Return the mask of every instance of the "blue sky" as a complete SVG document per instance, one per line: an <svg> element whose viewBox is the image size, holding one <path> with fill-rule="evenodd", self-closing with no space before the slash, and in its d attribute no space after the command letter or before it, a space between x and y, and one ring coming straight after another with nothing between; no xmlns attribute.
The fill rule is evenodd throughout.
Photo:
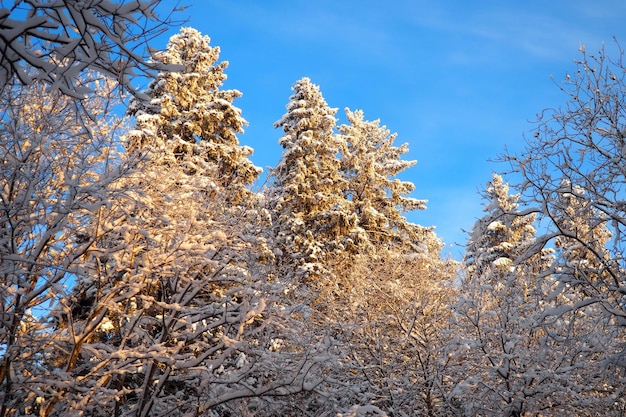
<svg viewBox="0 0 626 417"><path fill-rule="evenodd" d="M466 239L465 233L482 214L482 202L479 193L494 171L499 172L507 167L487 161L493 159L507 147L511 152L523 149L523 135L534 127L531 122L543 108L559 106L565 99L554 83L573 70L580 45L585 44L588 53L596 52L605 43L607 51L615 51L614 36L626 44L626 2L618 0L570 1L497 1L437 0L421 1L320 0L314 1L188 0L183 14L189 18L186 24L211 37L211 44L221 48L221 59L230 62L226 87L240 90L245 95L235 102L250 124L239 141L254 148L253 163L265 168L276 164L282 154L278 141L281 134L272 124L284 114L294 81L306 76L319 86L329 105L340 109L338 115L343 117L343 108L362 109L367 120L378 119L392 131L398 133L397 144L408 142L410 150L405 159L416 159L419 163L401 176L417 186L413 197L429 199L428 210L407 215L412 222L433 226L447 245L446 252L457 258Z"/></svg>

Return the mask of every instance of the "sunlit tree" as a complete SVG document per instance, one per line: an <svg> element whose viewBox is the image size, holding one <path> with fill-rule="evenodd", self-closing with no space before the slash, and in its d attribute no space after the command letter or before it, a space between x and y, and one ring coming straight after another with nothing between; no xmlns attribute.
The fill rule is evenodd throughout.
<svg viewBox="0 0 626 417"><path fill-rule="evenodd" d="M416 245L428 232L426 228L409 222L404 215L412 210L425 209L426 200L407 197L415 188L413 182L400 180L396 176L401 172L414 165L417 161L408 161L400 159L402 155L408 152L408 145L394 146L395 135L377 121L365 121L363 112L346 110L346 114L349 124L338 126L342 145L341 162L345 180L345 194L358 218L358 226L366 231L367 243L375 245L394 244Z"/></svg>
<svg viewBox="0 0 626 417"><path fill-rule="evenodd" d="M319 258L319 262L329 271L314 283L315 294L300 328L312 334L323 334L332 348L318 386L311 392L300 393L283 408L285 414L318 415L341 413L348 415L364 415L368 412L393 415L412 412L421 409L444 415L446 354L446 341L449 336L450 303L454 292L452 281L454 263L441 258L442 242L431 229L410 223L404 216L407 211L424 208L424 201L406 197L415 188L411 182L398 180L395 175L415 162L399 160L407 148L393 146L394 136L376 122L364 122L362 112L347 112L349 125L338 126L335 136L316 134L327 142L317 145L327 149L329 143L337 146L326 153L332 172L324 174L325 182L311 190L330 190L335 211L354 213L357 227L336 234L333 238L350 239L349 250ZM298 156L290 160L302 178L291 186L298 198L306 199L301 208L316 211L324 200L309 198L304 190L319 183L319 167L311 157L312 170L307 172L303 167L312 151L306 152L304 146L318 143L308 139L315 134L305 130L288 155ZM302 110L305 104L314 101L296 94L291 101L288 115L295 120L292 125L305 129L315 125L308 120L311 110ZM322 244L325 235L316 232L322 225L309 223L313 237L319 237ZM323 131L332 132L331 125ZM338 240L330 240L336 246Z"/></svg>
<svg viewBox="0 0 626 417"><path fill-rule="evenodd" d="M141 149L147 140L174 141L177 145L173 151L183 160L187 154L202 155L213 168L211 175L216 184L231 194L244 193L239 198L248 198L245 186L254 182L262 170L253 165L249 158L253 151L250 147L240 145L237 135L241 133L247 123L233 101L242 95L239 91L221 88L227 77L225 71L229 64L225 61L219 62L220 47L210 45L210 38L203 35L195 29L187 27L171 38L167 48L159 57L162 63L184 66L184 70L177 72L160 72L145 93L152 99L148 103L136 99L129 112L137 116L139 135L133 135L131 150ZM188 173L193 174L194 168L189 160L185 162L188 166Z"/></svg>
<svg viewBox="0 0 626 417"><path fill-rule="evenodd" d="M272 172L273 181L267 192L268 206L272 212L274 225L273 235L280 254L278 258L280 279L303 281L329 277L330 273L328 266L331 256L340 256L344 253L353 250L357 219L342 191L345 183L338 157L341 150L341 143L334 131L336 120L335 116L336 110L329 107L321 94L320 89L306 77L295 83L285 114L274 126L282 129L284 133L279 142L284 149L282 158Z"/></svg>
<svg viewBox="0 0 626 417"><path fill-rule="evenodd" d="M135 106L136 128L126 136L127 154L136 160L133 175L118 181L119 197L107 207L107 236L94 242L83 264L85 273L80 277L70 299L54 311L58 351L48 363L72 364L66 370L77 382L54 402L45 402L46 413L68 414L153 416L196 415L226 413L236 399L286 394L305 388L307 375L317 359L275 349L274 330L282 325L276 302L280 287L267 280L272 256L260 235L264 216L254 215L255 198L244 186L254 180L257 170L245 157L250 151L238 145L235 134L241 129L240 111L228 101L237 95L217 91L225 65L216 64L216 52L196 30L184 29L172 38L163 57L173 62L185 62L186 70L173 82L163 73L148 91L154 107ZM236 172L235 160L242 168Z"/></svg>
<svg viewBox="0 0 626 417"><path fill-rule="evenodd" d="M96 92L78 106L72 99L37 82L25 87L12 83L0 91L0 258L0 416L28 415L39 410L40 415L49 415L41 407L43 402L55 401L52 397L60 398L73 381L66 377L65 371L72 370L69 363L52 369L45 366L46 359L57 350L56 335L52 334L51 323L44 318L49 310L68 299L68 293L76 279L84 277L85 272L81 267L82 259L88 256L95 242L106 235L107 210L120 192L114 184L130 172L119 152L119 132L124 125L108 111L116 104L118 96L110 93L115 86L103 79L82 79Z"/></svg>
<svg viewBox="0 0 626 417"><path fill-rule="evenodd" d="M336 296L335 317L337 328L342 329L346 342L344 349L345 358L341 363L337 378L345 384L345 391L338 396L341 406L372 404L392 415L410 415L417 410L423 415L438 416L450 415L447 400L449 368L450 364L449 347L454 331L451 327L452 305L458 295L454 286L455 263L440 257L441 242L433 233L431 242L423 242L424 252L400 252L395 248L360 257L355 267L346 278L345 293Z"/></svg>

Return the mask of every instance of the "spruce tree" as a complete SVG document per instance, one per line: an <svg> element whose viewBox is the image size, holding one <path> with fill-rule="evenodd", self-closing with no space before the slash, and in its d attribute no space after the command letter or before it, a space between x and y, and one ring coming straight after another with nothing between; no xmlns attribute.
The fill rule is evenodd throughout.
<svg viewBox="0 0 626 417"><path fill-rule="evenodd" d="M214 65L217 53L197 31L186 28L173 37L162 57L167 62L185 63L187 69L178 75L162 73L147 92L154 97L151 108L137 104L133 110L138 126L127 136L128 154L137 159L133 174L117 184L120 193L107 209L107 238L96 241L82 267L86 274L77 282L72 301L55 311L59 351L51 361L74 363L71 371L79 375L84 389L73 389L55 409L56 414L89 413L93 415L201 415L213 410L224 414L230 402L239 399L299 390L306 367L297 357L279 360L282 354L271 349L273 329L263 320L274 313L277 287L268 284L266 267L272 255L259 235L263 225L255 209L255 196L246 187L259 171L245 156L250 152L237 144L236 134L244 121L230 100L238 94L219 90L224 64Z"/></svg>
<svg viewBox="0 0 626 417"><path fill-rule="evenodd" d="M403 215L407 211L424 208L425 201L406 197L414 188L412 183L394 178L398 173L415 163L399 159L407 150L407 146L395 147L393 143L395 136L376 122L364 122L362 112L347 112L349 125L338 126L336 135L326 138L337 146L329 155L337 155L339 165L333 157L331 190L347 211L355 215L356 225L340 237L351 239L349 249L322 259L322 266L332 271L325 276L332 277L314 286L317 298L311 305L311 316L302 321L299 327L313 334L321 334L332 343L332 352L322 373L324 377L316 392L298 396L296 403L301 410L314 410L318 413L333 414L338 411L353 412L363 409L398 411L419 409L434 413L442 404L444 392L438 384L442 383L447 365L445 347L446 333L440 327L449 321L450 313L447 304L453 293L450 286L455 263L441 259L442 243L431 229L410 223ZM298 119L298 125L311 126L306 120Z"/></svg>
<svg viewBox="0 0 626 417"><path fill-rule="evenodd" d="M600 385L590 361L599 353L597 343L592 342L599 334L576 314L569 315L559 308L563 300L558 297L558 284L553 274L553 249L535 249L543 244L536 237L533 214L526 214L519 209L519 195L510 195L508 185L495 173L486 192L486 215L477 221L470 235L464 260L464 272L460 289L461 296L456 308L459 347L456 353L459 366L453 378L458 385L452 393L465 413L499 416L518 416L542 413L547 404L555 411L572 413L583 404L592 406L594 398L598 398ZM575 382L580 376L587 381L584 386Z"/></svg>
<svg viewBox="0 0 626 417"><path fill-rule="evenodd" d="M484 196L487 203L484 209L487 213L484 217L478 220L471 230L464 258L464 263L467 269L466 280L471 280L481 276L484 280L488 273L496 281L502 276L490 274L490 271L502 271L506 275L509 269L532 241L535 234L534 221L534 215L522 216L517 213L519 195L510 195L509 190L509 185L505 183L500 175L494 173Z"/></svg>
<svg viewBox="0 0 626 417"><path fill-rule="evenodd" d="M366 233L368 243L377 245L393 243L398 246L405 245L418 245L430 230L421 226L411 223L403 215L408 212L425 209L426 200L407 197L415 188L413 183L395 178L399 173L414 165L416 161L400 160L401 156L408 152L408 145L394 146L396 134L391 134L389 130L378 121L365 121L363 112L345 109L349 124L338 127L343 148L341 154L341 165L345 180L344 192L358 218L358 224Z"/></svg>
<svg viewBox="0 0 626 417"><path fill-rule="evenodd" d="M275 123L275 128L282 128L284 133L278 142L284 149L280 162L272 171L273 182L267 192L269 206L272 212L274 227L273 233L279 253L279 274L282 279L300 281L328 277L330 273L327 267L331 254L340 254L353 250L357 219L342 191L345 187L338 156L342 149L340 141L334 131L336 120L335 116L336 110L329 107L321 94L320 89L306 77L295 83L285 115Z"/></svg>
<svg viewBox="0 0 626 417"><path fill-rule="evenodd" d="M147 102L135 100L129 112L137 117L137 131L131 137L131 150L143 149L146 141L151 140L161 143L168 141L175 141L174 153L183 164L188 164L187 173L194 174L194 167L185 155L201 155L204 160L213 165L211 176L215 182L229 192L242 190L242 185L248 185L255 181L261 171L248 158L254 151L249 147L240 145L237 137L247 123L241 114L241 110L233 105L233 100L243 95L238 91L221 89L227 77L225 71L229 62L218 62L220 49L210 45L210 37L201 35L196 29L186 27L171 38L167 48L159 57L164 64L182 65L185 69L179 72L160 72L145 93L151 100Z"/></svg>

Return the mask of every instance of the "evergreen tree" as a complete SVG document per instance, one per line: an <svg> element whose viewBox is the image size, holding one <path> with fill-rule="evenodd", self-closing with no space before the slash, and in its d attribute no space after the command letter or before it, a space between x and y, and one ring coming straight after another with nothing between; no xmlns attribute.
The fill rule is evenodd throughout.
<svg viewBox="0 0 626 417"><path fill-rule="evenodd" d="M362 111L352 112L346 108L346 115L350 124L338 126L343 146L341 156L342 170L345 177L345 193L358 217L358 224L367 234L367 242L377 245L393 243L398 244L418 244L430 230L421 226L408 222L403 214L410 211L425 209L426 200L405 197L416 188L413 183L395 178L402 171L414 165L417 161L404 161L399 158L408 151L408 145L394 146L396 135L392 133L378 121L366 122Z"/></svg>
<svg viewBox="0 0 626 417"><path fill-rule="evenodd" d="M340 137L335 133L335 110L328 106L318 87L306 77L295 83L285 115L274 125L284 131L279 143L284 149L281 160L271 173L273 181L265 191L267 206L272 214L273 227L270 231L276 255L276 273L278 281L287 284L285 312L293 319L289 326L299 333L287 341L285 350L305 352L313 347L325 346L328 351L323 365L311 373L309 379L316 382L312 389L284 401L276 401L273 405L275 415L315 415L321 412L337 413L342 390L337 387L336 372L340 367L342 338L337 332L334 310L340 277L346 275L348 261L357 250L359 239L363 238L350 202L344 195L345 179L342 174L339 156L343 148Z"/></svg>
<svg viewBox="0 0 626 417"><path fill-rule="evenodd" d="M558 283L552 275L553 252L549 249L535 250L536 246L541 244L533 227L534 215L521 213L518 207L519 195L510 195L508 187L499 175L494 174L487 190L486 215L475 224L468 242L463 281L460 289L461 297L456 309L459 348L456 353L459 366L454 377L458 385L452 392L452 396L466 413L499 416L521 416L527 414L574 412L586 407L592 410L602 388L592 365L593 358L600 353L596 341L600 333L577 315L567 315L560 313L559 307L563 300L554 297ZM584 387L578 384L576 378L582 378L585 382Z"/></svg>
<svg viewBox="0 0 626 417"><path fill-rule="evenodd" d="M518 205L519 195L510 195L509 190L509 185L504 183L501 176L494 173L484 196L488 203L483 209L488 213L476 222L470 234L464 258L464 262L468 281L478 277L490 276L494 279L498 280L502 279L502 274L490 274L490 270L501 271L506 275L509 269L528 246L532 244L535 234L534 215L521 216L518 212Z"/></svg>
<svg viewBox="0 0 626 417"><path fill-rule="evenodd" d="M275 304L277 287L268 283L266 266L273 255L259 236L263 223L254 210L255 196L245 188L259 172L244 156L250 152L237 144L235 133L241 129L242 119L229 101L238 94L217 91L225 65L214 66L215 51L196 30L185 29L173 36L163 57L169 62L185 63L187 70L178 75L162 73L149 91L154 107L134 107L138 127L127 136L129 155L140 157L133 175L116 184L122 192L108 209L107 238L97 240L83 265L84 272L74 291L72 300L56 311L58 353L50 360L73 365L68 369L84 386L66 393L64 400L48 407L57 414L126 415L201 415L213 410L223 413L235 399L298 391L311 362L272 349L273 329L263 318L273 316L280 325Z"/></svg>
<svg viewBox="0 0 626 417"><path fill-rule="evenodd" d="M443 381L448 361L445 351L446 332L442 329L449 320L451 310L446 307L453 293L450 283L455 264L441 259L442 242L431 229L412 224L403 216L403 212L424 207L424 201L405 197L414 187L412 183L392 178L415 162L399 160L408 147L393 147L394 136L377 122L364 122L362 112L347 112L350 124L338 127L339 134L327 136L324 146L334 139L337 148L326 154L333 157L330 175L332 188L328 188L348 211L355 214L356 226L340 237L351 239L349 250L321 259L322 267L330 269L333 277L315 286L317 298L311 305L311 316L299 325L312 334L322 334L331 344L333 354L329 356L319 385L314 392L297 395L297 408L285 407L285 414L331 414L361 410L385 410L394 415L419 409L434 413L443 412ZM298 118L298 125L310 127L310 122ZM297 115L302 115L303 102L297 103ZM314 185L318 177L309 175Z"/></svg>
<svg viewBox="0 0 626 417"><path fill-rule="evenodd" d="M356 217L351 210L351 205L341 192L345 187L345 180L342 176L338 156L343 147L334 132L336 110L328 106L318 88L306 77L295 83L286 114L274 126L283 129L284 134L278 142L284 149L280 163L272 170L273 182L267 193L269 206L273 215L275 241L279 252L279 274L282 279L302 281L328 276L329 272L327 267L331 254L337 255L353 250L355 235L359 235L356 226Z"/></svg>
<svg viewBox="0 0 626 417"><path fill-rule="evenodd" d="M261 171L248 158L254 151L249 147L239 145L237 134L243 132L243 127L248 123L241 117L241 110L233 105L234 100L242 95L239 91L220 89L227 77L224 72L229 62L218 62L220 49L209 45L210 38L191 28L182 28L180 33L171 38L167 48L159 57L164 64L184 65L185 70L178 72L160 72L145 93L151 98L150 102L135 101L129 112L137 117L137 131L131 135L131 150L144 149L148 139L160 143L173 140L177 145L173 150L181 163L187 164L187 172L193 176L195 168L187 156L200 155L212 165L211 178L228 193L243 192L244 185L248 185L255 181Z"/></svg>

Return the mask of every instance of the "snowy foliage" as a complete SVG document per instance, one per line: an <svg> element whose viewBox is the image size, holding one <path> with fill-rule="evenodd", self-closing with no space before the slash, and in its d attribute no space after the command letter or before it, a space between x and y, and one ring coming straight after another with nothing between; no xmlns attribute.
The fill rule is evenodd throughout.
<svg viewBox="0 0 626 417"><path fill-rule="evenodd" d="M369 122L364 120L363 111L352 112L346 108L346 115L350 124L338 126L342 146L341 155L342 168L346 182L344 192L358 218L358 226L367 232L367 243L376 244L402 243L406 244L417 243L429 231L421 226L407 222L404 213L419 209L425 209L426 201L407 197L415 188L413 183L395 178L397 174L414 165L416 161L404 161L399 158L408 151L408 145L404 144L399 147L393 145L396 136L383 126L379 126L379 121Z"/></svg>
<svg viewBox="0 0 626 417"><path fill-rule="evenodd" d="M406 197L414 188L413 183L393 178L400 172L413 165L415 161L403 161L399 158L407 151L407 146L394 147L395 136L376 122L364 122L362 112L347 112L349 124L335 128L335 110L328 107L317 87L306 78L295 83L286 114L275 125L283 128L284 135L279 142L284 148L282 159L273 171L273 181L266 193L274 224L273 234L278 265L277 277L290 285L288 296L301 308L292 310L296 325L310 336L323 335L331 347L326 366L316 371L323 376L313 392L302 392L282 408L283 415L331 415L338 411L347 415L367 415L384 410L394 415L404 410L423 409L433 413L442 413L444 400L445 337L440 328L448 322L450 311L445 304L452 292L450 285L454 263L441 260L442 243L431 229L410 223L404 216L405 212L424 208L425 201ZM432 297L442 301L441 306L429 306ZM421 361L419 365L413 365L416 357Z"/></svg>
<svg viewBox="0 0 626 417"><path fill-rule="evenodd" d="M91 271L90 279L80 280L69 305L57 312L59 354L53 358L62 363L75 363L73 370L84 388L66 393L71 400L55 410L68 415L89 410L95 415L181 415L206 412L236 398L265 394L296 380L303 364L298 355L286 355L270 351L272 333L263 322L274 308L271 287L261 276L263 248L247 238L241 223L222 214L224 201L218 198L208 198L211 191L201 169L191 177L177 164L164 171L163 160L175 160L175 142L168 142L161 159L154 158L142 163L139 170L123 185L125 192L112 208L109 238L96 242L93 255L83 266Z"/></svg>
<svg viewBox="0 0 626 417"><path fill-rule="evenodd" d="M505 155L504 159L523 177L522 190L529 204L539 207L541 219L548 231L542 238L545 244L558 237L560 246L578 246L578 254L584 252L584 257L603 271L594 282L584 279L570 282L570 286L586 293L591 301L601 303L603 309L621 323L626 325L626 266L623 254L626 249L626 210L624 158L626 154L626 106L623 101L626 94L625 66L620 55L616 60L608 57L602 49L595 55L590 55L582 48L575 75L567 76L560 87L568 100L563 107L544 112L536 124L535 138L520 155ZM561 207L566 199L574 203L567 211Z"/></svg>
<svg viewBox="0 0 626 417"><path fill-rule="evenodd" d="M625 386L626 318L626 266L623 255L626 248L626 208L624 190L626 179L624 164L626 146L625 66L621 55L614 58L608 57L603 49L596 54L587 54L583 46L575 74L567 75L559 87L568 99L565 105L543 112L537 121L534 138L520 155L505 155L503 159L522 177L521 190L529 207L536 207L546 231L539 238L543 245L553 245L558 252L553 274L560 283L551 297L561 297L563 304L555 313L573 315L578 310L592 326L604 314L612 329L613 337L602 339L609 357L597 364L612 381L606 385L619 396ZM614 406L624 408L624 401L616 401Z"/></svg>
<svg viewBox="0 0 626 417"><path fill-rule="evenodd" d="M447 402L449 364L448 348L452 332L450 327L452 311L450 306L457 294L452 282L455 264L440 258L438 241L434 238L431 243L426 245L430 250L409 254L396 250L379 250L376 254L359 257L357 265L345 278L347 282L342 282L345 292L335 296L335 326L343 331L346 339L345 357L336 378L342 380L349 388L341 397L357 404L371 403L393 416L414 412L420 415L443 416L449 414L450 408Z"/></svg>
<svg viewBox="0 0 626 417"><path fill-rule="evenodd" d="M371 405L354 405L345 413L341 413L337 414L337 417L365 417L369 416L374 417L378 416L379 417L387 417L388 415L379 408L375 406Z"/></svg>
<svg viewBox="0 0 626 417"><path fill-rule="evenodd" d="M340 126L317 86L306 77L295 83L285 115L277 122L283 154L262 194L249 189L262 171L249 160L252 150L238 142L246 122L234 102L242 93L222 88L228 63L219 61L219 49L193 28L183 28L148 65L132 52L141 42L116 44L152 20L151 10L160 2L16 2L11 10L0 8L0 42L8 53L0 58L0 234L0 416L328 416L501 416L550 415L619 416L626 412L624 217L624 66L618 61L584 55L577 76L562 85L573 101L539 121L537 133L522 156L504 157L524 180L513 195L501 176L494 174L485 191L485 215L474 224L461 265L441 257L443 244L432 229L408 222L405 212L424 209L426 201L410 197L416 186L396 177L416 162L400 160L408 145L394 146L396 136L378 121L365 121L363 112L346 110L347 124ZM126 113L135 117L133 130L113 115L120 96L112 92L137 68L161 68L143 95L136 95Z"/></svg>
<svg viewBox="0 0 626 417"><path fill-rule="evenodd" d="M241 117L241 110L233 105L233 100L241 96L239 91L219 89L226 78L224 71L229 62L218 63L220 48L210 46L210 39L192 28L182 28L179 34L172 36L166 50L158 58L165 64L183 65L185 69L179 72L160 72L145 93L151 99L149 103L135 99L130 112L137 117L137 128L131 135L131 150L140 150L147 146L153 146L166 141L177 142L174 153L184 159L190 174L196 169L187 156L201 155L208 163L213 165L212 177L220 187L233 188L233 193L238 192L244 193L242 186L251 184L262 171L247 158L253 153L251 148L239 145L237 134L242 133L247 122Z"/></svg>
<svg viewBox="0 0 626 417"><path fill-rule="evenodd" d="M171 23L169 18L160 18L155 10L161 0L137 0L122 2L107 0L61 1L46 1L16 0L9 8L0 3L0 70L0 88L3 88L14 79L27 86L36 80L44 81L68 95L82 99L92 88L83 84L81 79L87 69L99 71L117 81L120 85L133 91L130 81L137 71L147 73L153 70L167 68L150 60L147 42L167 29ZM178 68L170 65L170 69Z"/></svg>
<svg viewBox="0 0 626 417"><path fill-rule="evenodd" d="M199 138L188 142L179 137L184 127L167 136L172 119L137 111L137 127L121 142L105 119L87 126L72 111L92 110L89 114L107 116L108 103L87 101L80 106L63 94L48 96L44 89L16 88L3 102L3 167L2 253L3 301L1 387L2 415L85 415L177 416L233 412L240 404L252 409L265 407L263 396L286 395L317 385L310 371L326 359L328 345L302 346L296 342L284 349L274 341L291 335L281 304L282 287L270 279L273 254L261 235L268 218L252 192L245 188L259 171L241 155L234 133L241 129L240 113L213 89L197 89L194 94L206 114L179 104L177 116ZM184 29L182 35L173 37L167 52L172 57L199 56L210 47L197 32ZM220 73L211 65L199 68L208 75ZM185 84L177 83L177 94L183 98ZM168 89L148 92L166 98ZM36 317L29 310L45 304ZM224 108L228 117L216 113L215 108ZM242 178L232 168L241 165ZM187 88L196 87L192 76Z"/></svg>
<svg viewBox="0 0 626 417"><path fill-rule="evenodd" d="M519 195L509 195L509 185L504 183L501 177L494 173L484 196L488 204L483 209L488 213L476 222L470 233L466 249L464 262L466 266L467 279L471 280L474 276L483 276L487 270L500 267L506 275L511 265L533 244L534 236L536 232L534 227L535 215L522 216L517 212Z"/></svg>
<svg viewBox="0 0 626 417"><path fill-rule="evenodd" d="M273 182L266 192L269 207L273 215L275 244L282 254L279 271L280 276L287 280L295 278L300 281L322 277L329 274L325 263L331 254L349 252L354 245L354 240L359 231L356 226L357 218L343 194L345 180L341 174L339 156L341 145L334 131L336 110L328 106L318 88L306 77L295 83L285 115L274 125L283 129L284 134L278 142L284 149L281 160L272 172Z"/></svg>
<svg viewBox="0 0 626 417"><path fill-rule="evenodd" d="M48 355L57 349L57 336L51 333L51 323L42 318L49 309L67 299L68 289L76 279L85 278L87 273L80 265L82 259L90 256L94 242L107 234L105 210L113 204L116 193L115 182L129 173L121 163L122 156L117 153L120 122L104 110L113 106L112 85L95 81L91 86L97 92L79 106L66 96L50 91L38 81L29 86L7 85L0 93L0 307L0 389L0 415L22 415L38 409L41 415L49 415L49 410L70 382L65 377L66 366L47 368ZM52 398L45 395L51 391L55 393ZM48 398L42 406L40 398Z"/></svg>
<svg viewBox="0 0 626 417"><path fill-rule="evenodd" d="M613 415L614 398L607 393L616 388L612 377L601 370L600 363L611 356L610 347L617 330L591 306L574 312L560 309L568 300L558 296L559 280L553 274L554 252L548 249L537 249L533 215L519 213L518 208L519 195L510 195L500 176L495 173L487 189L486 215L477 221L468 242L460 299L456 307L455 321L458 327L456 356L457 368L451 376L456 385L450 395L461 410L470 415L516 416L545 413L577 413L584 409L591 414Z"/></svg>
<svg viewBox="0 0 626 417"><path fill-rule="evenodd" d="M243 187L253 181L258 171L246 157L248 150L239 146L235 135L243 124L239 111L229 102L239 94L219 91L224 65L214 66L218 51L208 46L208 39L189 28L172 37L164 56L170 62L184 62L188 71L177 75L162 73L149 91L155 111L136 106L137 126L128 136L129 155L140 157L135 173L118 184L124 191L110 209L107 238L96 242L95 255L86 261L84 268L91 271L90 278L79 280L70 306L56 311L60 350L56 360L71 363L84 388L66 393L72 399L55 409L68 415L89 410L95 415L195 415L227 409L240 398L283 395L303 389L309 370L317 364L316 349L308 349L306 357L298 351L285 352L275 348L276 329L281 323L277 297L281 288L267 280L272 253L260 236L264 218L253 194Z"/></svg>

